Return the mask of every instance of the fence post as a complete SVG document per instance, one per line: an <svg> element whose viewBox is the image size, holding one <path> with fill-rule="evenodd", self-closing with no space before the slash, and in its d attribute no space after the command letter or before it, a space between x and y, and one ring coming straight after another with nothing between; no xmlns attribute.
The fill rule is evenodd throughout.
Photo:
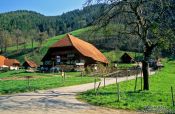
<svg viewBox="0 0 175 114"><path fill-rule="evenodd" d="M96 93L96 78L95 76L94 83L94 90Z"/></svg>
<svg viewBox="0 0 175 114"><path fill-rule="evenodd" d="M82 69L81 71L81 79L84 75Z"/></svg>
<svg viewBox="0 0 175 114"><path fill-rule="evenodd" d="M106 79L104 74L104 88L106 85Z"/></svg>
<svg viewBox="0 0 175 114"><path fill-rule="evenodd" d="M66 75L65 71L64 74L64 80L65 82Z"/></svg>
<svg viewBox="0 0 175 114"><path fill-rule="evenodd" d="M135 87L134 90L135 92L137 88L137 84L138 74L138 68L137 70L135 83Z"/></svg>
<svg viewBox="0 0 175 114"><path fill-rule="evenodd" d="M119 77L117 75L116 78L117 91L116 94L117 92L117 100L119 103L120 99L120 93L118 80L117 78Z"/></svg>
<svg viewBox="0 0 175 114"><path fill-rule="evenodd" d="M30 78L32 78L32 76L25 76L25 77L27 80L28 89L32 89L30 87Z"/></svg>
<svg viewBox="0 0 175 114"><path fill-rule="evenodd" d="M127 82L128 80L128 79L130 75L130 71L131 70L127 69Z"/></svg>
<svg viewBox="0 0 175 114"><path fill-rule="evenodd" d="M141 90L143 90L143 76L142 69L140 69L141 71Z"/></svg>
<svg viewBox="0 0 175 114"><path fill-rule="evenodd" d="M172 104L174 108L175 105L174 98L173 87L171 86L172 99Z"/></svg>
<svg viewBox="0 0 175 114"><path fill-rule="evenodd" d="M97 96L99 88L101 84L101 82L99 82L99 84L96 90L96 96Z"/></svg>

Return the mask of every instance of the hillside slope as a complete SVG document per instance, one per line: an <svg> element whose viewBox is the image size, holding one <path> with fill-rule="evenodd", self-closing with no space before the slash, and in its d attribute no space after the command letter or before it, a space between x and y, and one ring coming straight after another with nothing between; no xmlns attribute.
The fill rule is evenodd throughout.
<svg viewBox="0 0 175 114"><path fill-rule="evenodd" d="M62 38L64 38L65 34L61 34L63 35L60 35L50 38L43 42L43 43L42 47L38 50L38 44L36 43L34 44L34 48L32 48L31 44L28 44L26 47L26 49L23 48L23 45L21 45L19 46L20 50L18 51L16 51L16 46L13 46L7 49L7 53L3 54L6 56L10 58L14 58L19 60L21 63L24 62L25 57L34 61L39 64L41 64L41 60L42 58L46 53L50 46ZM91 33L91 32L93 29L93 27L89 27L81 29L80 29L70 32L71 34L84 40L90 42L95 45L97 44L94 42L93 41L94 37L103 37L102 31L100 29L97 33L96 36L93 36ZM104 52L102 48L98 48L101 49L104 54L108 59L110 61L119 61L120 57L124 52L129 52L127 51L120 51L120 49L115 50L111 51L112 50L105 51ZM133 57L135 57L135 53L131 52L128 53ZM110 42L110 39L108 39L106 40ZM139 54L137 53L136 53L137 55ZM140 57L140 54L139 55Z"/></svg>
<svg viewBox="0 0 175 114"><path fill-rule="evenodd" d="M49 47L54 43L65 36L65 34L61 34L63 35L60 35L50 38L43 42L43 43L42 47L38 50L38 44L36 43L34 44L34 48L32 48L31 44L28 44L24 50L23 45L20 45L19 47L19 51L16 51L16 46L13 46L7 49L7 52L2 55L9 57L7 58L13 58L17 59L21 62L24 62L25 57L29 58L27 59L31 59L33 60L37 63L40 64L42 58L46 53ZM86 28L77 30L71 32L72 35L77 36L81 36L79 35L87 31L88 29L89 28Z"/></svg>

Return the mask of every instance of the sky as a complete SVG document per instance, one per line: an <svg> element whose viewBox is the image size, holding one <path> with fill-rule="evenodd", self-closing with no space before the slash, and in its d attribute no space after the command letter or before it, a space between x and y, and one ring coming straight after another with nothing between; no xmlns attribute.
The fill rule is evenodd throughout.
<svg viewBox="0 0 175 114"><path fill-rule="evenodd" d="M9 12L9 11L24 10L28 10L35 11L39 13L43 14L47 16L52 16L61 15L63 13L74 10L75 9L81 9L83 8L83 4L87 1L85 0L0 0L0 13Z"/></svg>

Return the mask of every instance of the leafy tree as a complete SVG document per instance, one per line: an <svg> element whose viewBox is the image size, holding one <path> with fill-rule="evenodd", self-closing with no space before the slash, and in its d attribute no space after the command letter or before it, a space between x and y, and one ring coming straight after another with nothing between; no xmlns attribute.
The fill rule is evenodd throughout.
<svg viewBox="0 0 175 114"><path fill-rule="evenodd" d="M174 34L173 32L172 36L168 36L168 34L173 30L171 29L175 27L173 24L172 26L174 15L171 15L174 13L172 9L175 5L175 2L172 0L153 0L155 1L149 0L122 0L124 1L118 0L97 0L99 4L100 3L104 3L109 5L103 12L99 19L98 19L94 22L100 27L104 27L108 25L111 21L117 21L117 23L121 23L125 25L125 29L121 29L120 33L135 36L130 39L131 40L135 39L133 38L138 38L143 43L144 53L143 52L144 57L142 62L142 66L144 81L144 90L149 90L149 63L149 59L154 49L158 46L164 45L168 42L173 39ZM93 0L89 0L87 1L88 5L93 2Z"/></svg>

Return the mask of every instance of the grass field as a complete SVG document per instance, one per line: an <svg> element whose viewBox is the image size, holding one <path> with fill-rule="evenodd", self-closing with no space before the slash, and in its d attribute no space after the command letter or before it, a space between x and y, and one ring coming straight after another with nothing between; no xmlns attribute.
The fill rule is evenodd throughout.
<svg viewBox="0 0 175 114"><path fill-rule="evenodd" d="M173 86L175 92L175 69L174 71L175 66L175 62L173 61L166 61L165 63L164 61L165 68L155 74L153 75L155 76L150 77L150 90L148 91L139 91L141 87L140 84L140 79L138 80L137 87L137 91L134 92L135 80L128 81L122 82L120 84L120 100L118 103L117 99L116 88L117 90L116 85L111 85L104 88L100 88L98 96L96 96L94 90L91 90L86 92L79 95L79 98L84 100L91 104L99 106L114 108L119 109L137 110L142 111L160 113L175 113L175 107L172 106L171 86Z"/></svg>
<svg viewBox="0 0 175 114"><path fill-rule="evenodd" d="M94 81L94 78L85 76L83 77L81 77L79 72L74 72L66 73L66 77L65 80L62 78L60 74L56 74L38 73L27 73L22 70L18 71L10 71L5 73L1 73L0 76L0 94L9 94L14 93L31 91L38 90L53 88L61 87L66 86L76 85L80 84L89 83ZM29 85L31 86L28 86L28 79L25 78L25 76L32 76L32 77L29 81Z"/></svg>

